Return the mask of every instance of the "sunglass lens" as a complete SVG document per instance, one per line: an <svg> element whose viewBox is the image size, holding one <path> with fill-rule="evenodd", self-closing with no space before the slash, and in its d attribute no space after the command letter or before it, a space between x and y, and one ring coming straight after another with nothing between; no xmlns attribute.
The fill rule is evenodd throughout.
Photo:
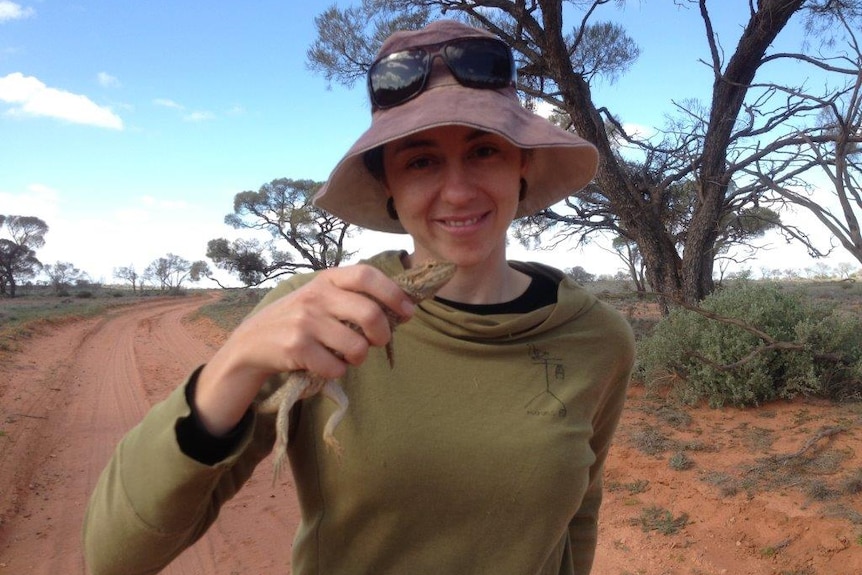
<svg viewBox="0 0 862 575"><path fill-rule="evenodd" d="M452 42L444 48L444 56L446 61L453 73L463 85L470 87L495 89L502 88L510 84L513 78L513 63L509 49L503 44L494 40L474 39L466 39L459 42Z"/></svg>
<svg viewBox="0 0 862 575"><path fill-rule="evenodd" d="M407 50L392 54L375 63L369 71L369 81L370 91L374 104L382 108L397 105L413 97L421 91L424 86L427 74L428 54L423 50Z"/></svg>

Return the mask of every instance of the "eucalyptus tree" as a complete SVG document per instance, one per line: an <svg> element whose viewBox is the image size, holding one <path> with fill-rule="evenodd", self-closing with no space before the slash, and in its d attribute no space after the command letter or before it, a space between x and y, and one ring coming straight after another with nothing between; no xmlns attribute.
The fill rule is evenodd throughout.
<svg viewBox="0 0 862 575"><path fill-rule="evenodd" d="M49 229L47 224L37 216L0 215L0 232L4 237L0 237L0 295L11 297L16 297L17 286L23 281L36 276L42 265L36 256L35 250L43 246L45 242L45 235Z"/></svg>
<svg viewBox="0 0 862 575"><path fill-rule="evenodd" d="M43 270L56 294L61 294L65 292L74 284L88 281L88 277L86 273L76 267L73 263L57 261L55 264L48 264L43 266Z"/></svg>
<svg viewBox="0 0 862 575"><path fill-rule="evenodd" d="M169 253L164 256L152 261L143 272L143 278L157 284L160 290L175 293L180 291L184 282L189 281L195 282L200 280L201 276L205 275L208 268L204 261L190 262L178 255Z"/></svg>
<svg viewBox="0 0 862 575"><path fill-rule="evenodd" d="M795 96L808 103L817 114L812 125L801 128L790 126L782 139L771 144L776 153L764 153L762 159L746 166L745 171L752 176L754 185L770 190L780 199L805 209L816 217L838 243L858 261L862 264L862 231L859 224L862 219L862 48L859 43L858 24L852 24L847 16L839 12L831 20L847 40L840 52L828 60L814 60L811 64L848 79L841 89L824 95L807 90L798 92ZM822 253L817 247L811 246L812 253L818 255Z"/></svg>
<svg viewBox="0 0 862 575"><path fill-rule="evenodd" d="M708 0L676 0L704 29L703 62L712 72L709 103L674 99L677 114L650 139L627 131L623 120L593 98L593 88L598 81L614 82L639 57L638 47L621 26L601 17L608 7L625 5L621 0L363 0L360 4L342 9L332 6L316 18L318 37L308 51L309 66L327 79L350 86L363 76L383 38L394 28L416 28L439 16L462 19L491 31L513 47L518 64L519 88L528 104L544 102L556 109L568 127L595 144L603 158L593 186L534 217L563 228L564 232L583 241L593 233L610 231L636 244L651 288L668 296L689 301L700 300L714 289L714 266L725 231L721 224L777 198L766 181L784 181L786 163L767 163L777 155L792 153L798 144L785 140L789 129L811 136L812 118L829 108L829 103L845 97L859 66L829 67L828 48L840 54L848 37L829 22L849 22L850 31L862 18L859 0L751 0L739 13L740 36L734 43L721 38L714 28ZM786 60L829 74L834 80L815 96L800 86L773 82L770 66ZM811 40L795 53L776 52L771 47L793 19L807 22ZM684 235L679 234L675 197L681 186L693 186L695 200L686 219ZM804 231L778 221L771 221L817 253ZM619 153L621 143L643 157L637 169ZM859 132L847 136L850 142L859 142ZM680 57L693 53L687 46ZM833 41L818 44L817 38Z"/></svg>
<svg viewBox="0 0 862 575"><path fill-rule="evenodd" d="M118 267L113 270L113 274L115 278L128 281L131 285L134 294L142 284L139 283L142 279L136 270L134 265Z"/></svg>
<svg viewBox="0 0 862 575"><path fill-rule="evenodd" d="M352 230L350 224L312 205L311 200L321 184L310 180L295 180L281 177L263 185L256 191L242 191L234 197L234 212L225 216L225 223L235 228L262 232L267 240L254 238L229 241L223 237L208 241L207 255L218 267L236 275L247 286L258 285L270 279L300 271L320 270L339 265L355 253L345 250L344 244Z"/></svg>

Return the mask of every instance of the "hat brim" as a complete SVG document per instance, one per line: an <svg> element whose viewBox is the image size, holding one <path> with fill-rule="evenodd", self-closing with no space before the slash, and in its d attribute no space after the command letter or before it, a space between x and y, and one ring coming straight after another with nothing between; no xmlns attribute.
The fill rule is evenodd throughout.
<svg viewBox="0 0 862 575"><path fill-rule="evenodd" d="M582 189L594 178L598 163L598 152L592 144L572 133L562 130L546 119L525 109L518 100L513 88L498 90L471 89L453 83L435 86L423 92L420 96L393 108L375 111L371 127L363 133L333 170L328 180L313 199L315 205L350 223L369 229L394 233L406 233L400 223L390 217L386 210L386 194L382 182L373 176L365 166L362 156L365 152L403 137L429 129L449 125L468 126L500 135L518 147L532 151L525 178L528 184L526 196L520 204L516 217L531 215Z"/></svg>

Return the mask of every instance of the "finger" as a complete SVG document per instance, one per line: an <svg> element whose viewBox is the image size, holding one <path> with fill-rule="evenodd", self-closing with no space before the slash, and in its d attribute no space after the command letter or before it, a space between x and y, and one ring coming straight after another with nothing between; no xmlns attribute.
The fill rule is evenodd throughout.
<svg viewBox="0 0 862 575"><path fill-rule="evenodd" d="M303 369L325 377L337 377L342 376L348 363L358 364L365 360L370 343L363 334L351 328L336 316L331 309L321 310L301 309L278 326L279 354L284 364L281 371Z"/></svg>
<svg viewBox="0 0 862 575"><path fill-rule="evenodd" d="M395 313L403 320L409 319L413 314L415 306L401 288L389 277L380 270L369 265L360 264L340 269L346 273L334 275L332 279L333 284L337 287L366 295L381 305Z"/></svg>
<svg viewBox="0 0 862 575"><path fill-rule="evenodd" d="M328 326L320 326L321 330L317 335L318 340L321 345L344 364L359 365L365 361L371 345L376 345L365 334L359 326L341 321L332 321ZM385 339L383 346L388 340L389 328L384 318L382 328ZM377 314L381 315L379 308L376 309Z"/></svg>

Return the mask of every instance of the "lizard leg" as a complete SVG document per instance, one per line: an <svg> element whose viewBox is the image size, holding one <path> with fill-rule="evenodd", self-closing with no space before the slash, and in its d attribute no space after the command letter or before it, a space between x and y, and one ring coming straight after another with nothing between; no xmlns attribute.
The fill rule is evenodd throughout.
<svg viewBox="0 0 862 575"><path fill-rule="evenodd" d="M347 412L349 401L341 386L334 380L328 380L322 390L323 395L338 405L336 411L331 414L324 428L323 435L324 440L327 446L340 456L342 452L342 448L337 440L334 436L334 431Z"/></svg>
<svg viewBox="0 0 862 575"><path fill-rule="evenodd" d="M277 410L276 425L276 435L273 486L277 480L286 459L289 430L289 417L291 409L300 398L308 384L308 374L297 375L288 377L284 385L275 392L273 396L284 390L280 395L280 399Z"/></svg>
<svg viewBox="0 0 862 575"><path fill-rule="evenodd" d="M285 382L270 395L262 401L257 404L257 411L260 413L277 413L278 410L284 398L290 392L288 382Z"/></svg>

